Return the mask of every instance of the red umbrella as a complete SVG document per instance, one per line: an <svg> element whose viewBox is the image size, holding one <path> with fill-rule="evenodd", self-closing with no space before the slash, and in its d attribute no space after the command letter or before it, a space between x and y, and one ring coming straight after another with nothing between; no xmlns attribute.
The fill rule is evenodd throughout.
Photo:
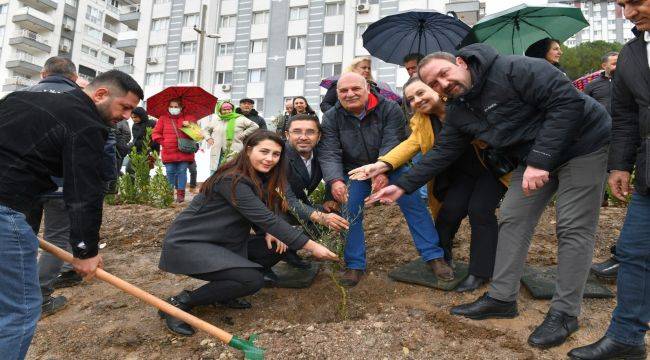
<svg viewBox="0 0 650 360"><path fill-rule="evenodd" d="M147 99L147 113L157 118L164 114L168 114L169 101L173 99L180 99L183 106L183 113L193 115L198 119L200 119L213 113L218 99L214 96L206 91L202 88L197 86L173 86L165 89Z"/></svg>

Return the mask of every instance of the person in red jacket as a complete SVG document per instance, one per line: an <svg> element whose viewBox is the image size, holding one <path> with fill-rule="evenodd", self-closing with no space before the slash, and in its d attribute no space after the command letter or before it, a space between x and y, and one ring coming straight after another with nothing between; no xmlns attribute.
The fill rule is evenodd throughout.
<svg viewBox="0 0 650 360"><path fill-rule="evenodd" d="M151 139L162 146L161 158L166 170L166 176L172 188L176 188L176 198L177 202L183 202L185 195L185 188L187 180L187 171L188 167L194 160L194 153L181 152L178 147L178 138L189 138L185 133L180 130L183 126L187 126L191 122L197 123L197 119L192 115L183 112L182 103L180 99L174 99L169 102L168 113L160 117L154 128Z"/></svg>

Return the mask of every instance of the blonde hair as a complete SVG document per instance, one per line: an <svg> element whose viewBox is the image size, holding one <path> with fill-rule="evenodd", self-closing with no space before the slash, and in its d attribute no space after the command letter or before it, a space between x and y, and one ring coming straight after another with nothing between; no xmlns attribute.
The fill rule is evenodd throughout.
<svg viewBox="0 0 650 360"><path fill-rule="evenodd" d="M343 73L353 72L356 67L362 62L367 61L371 67L372 65L371 58L369 57L357 57L352 60L352 62L344 69ZM368 80L375 81L372 77L372 71L369 76Z"/></svg>

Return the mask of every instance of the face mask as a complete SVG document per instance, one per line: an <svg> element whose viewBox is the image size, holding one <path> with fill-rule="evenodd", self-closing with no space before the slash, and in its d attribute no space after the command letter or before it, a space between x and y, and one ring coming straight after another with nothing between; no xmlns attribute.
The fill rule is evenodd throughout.
<svg viewBox="0 0 650 360"><path fill-rule="evenodd" d="M174 115L179 115L181 111L181 109L179 108L169 108L168 110L170 114L176 116Z"/></svg>

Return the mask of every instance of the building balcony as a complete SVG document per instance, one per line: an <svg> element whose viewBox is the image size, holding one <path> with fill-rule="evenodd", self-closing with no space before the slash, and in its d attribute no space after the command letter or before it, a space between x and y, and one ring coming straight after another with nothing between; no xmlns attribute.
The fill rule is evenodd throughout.
<svg viewBox="0 0 650 360"><path fill-rule="evenodd" d="M58 5L57 1L51 0L21 0L24 5L29 6L37 10L43 11L45 12L55 10L57 9Z"/></svg>
<svg viewBox="0 0 650 360"><path fill-rule="evenodd" d="M116 48L123 51L128 54L133 55L135 51L137 44L137 31L128 31L118 34L118 39L116 43Z"/></svg>
<svg viewBox="0 0 650 360"><path fill-rule="evenodd" d="M132 75L134 71L133 60L135 59L132 57L125 57L122 63L123 64L118 64L116 65L116 69L125 73Z"/></svg>
<svg viewBox="0 0 650 360"><path fill-rule="evenodd" d="M122 23L129 27L130 29L137 30L140 17L139 5L132 5L130 6L124 6L120 8L120 12L119 19Z"/></svg>
<svg viewBox="0 0 650 360"><path fill-rule="evenodd" d="M42 53L51 53L51 47L48 40L36 33L28 30L23 30L15 33L9 38L9 44L13 46L17 49L21 50L32 55Z"/></svg>
<svg viewBox="0 0 650 360"><path fill-rule="evenodd" d="M16 11L12 18L13 23L20 25L23 28L38 33L49 31L54 31L55 28L54 21L49 15L30 7L25 7Z"/></svg>
<svg viewBox="0 0 650 360"><path fill-rule="evenodd" d="M29 54L25 53L18 53L13 56L6 63L6 68L11 70L18 74L23 75L27 77L37 76L42 71L42 66L37 64L33 56Z"/></svg>
<svg viewBox="0 0 650 360"><path fill-rule="evenodd" d="M27 87L35 85L37 82L33 80L24 77L18 76L13 76L5 79L2 90L4 92L9 92L21 90Z"/></svg>

